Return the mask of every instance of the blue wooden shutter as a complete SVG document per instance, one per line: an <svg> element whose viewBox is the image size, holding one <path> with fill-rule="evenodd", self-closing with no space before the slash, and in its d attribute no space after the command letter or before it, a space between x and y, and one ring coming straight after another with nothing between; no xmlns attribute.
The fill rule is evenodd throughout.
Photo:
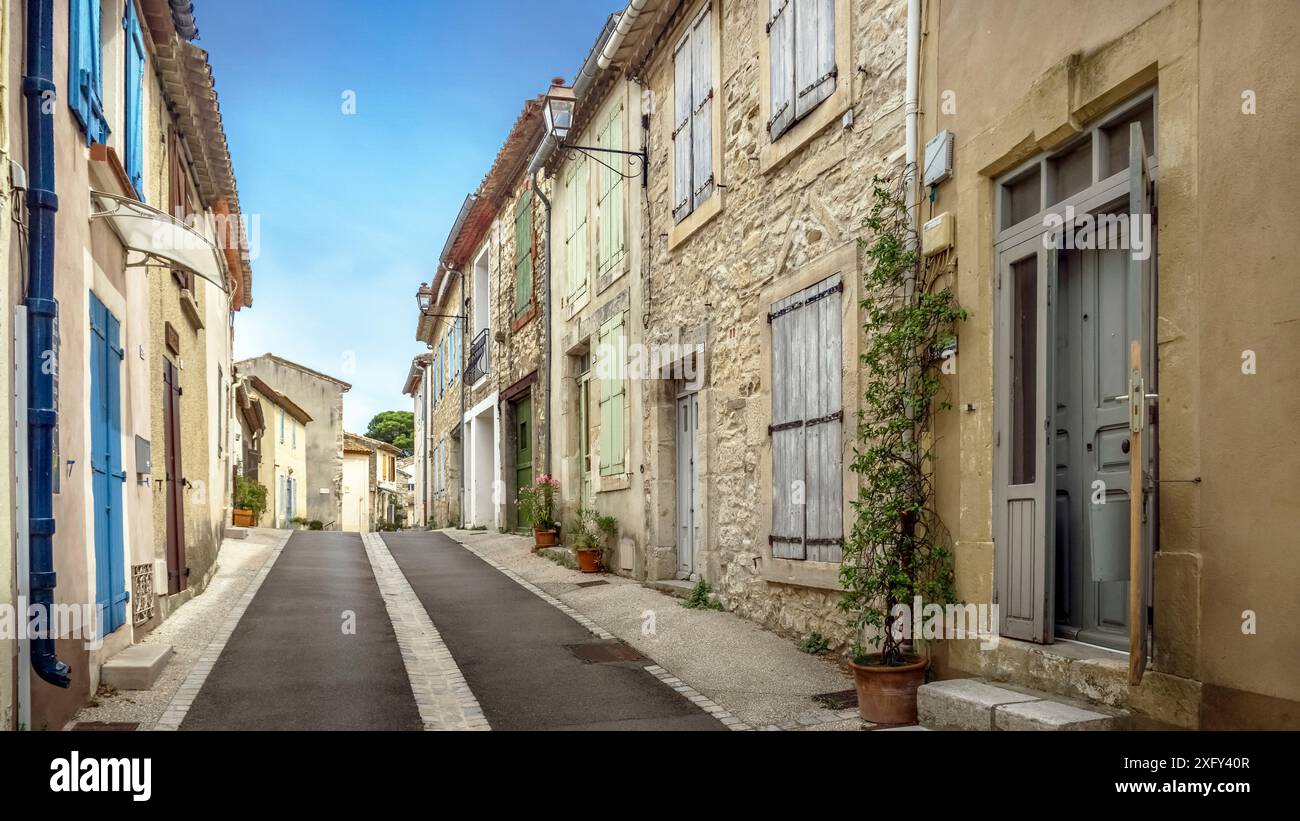
<svg viewBox="0 0 1300 821"><path fill-rule="evenodd" d="M123 23L126 32L125 101L125 169L139 199L144 202L143 179L143 78L145 54L141 29L132 0L128 0L126 14Z"/></svg>
<svg viewBox="0 0 1300 821"><path fill-rule="evenodd" d="M100 28L100 0L70 0L70 21L68 101L86 135L87 144L105 142L109 133L102 102L102 52Z"/></svg>
<svg viewBox="0 0 1300 821"><path fill-rule="evenodd" d="M107 334L105 357L105 379L107 411L107 478L110 513L109 542L109 584L110 604L108 633L125 624L127 593L125 581L125 560L123 522L123 485L127 477L122 465L121 394L120 375L124 354L120 339L120 322L106 310Z"/></svg>

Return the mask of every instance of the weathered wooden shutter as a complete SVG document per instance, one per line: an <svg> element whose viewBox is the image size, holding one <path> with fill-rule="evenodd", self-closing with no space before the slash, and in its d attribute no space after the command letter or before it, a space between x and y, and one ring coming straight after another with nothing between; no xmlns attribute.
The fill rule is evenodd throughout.
<svg viewBox="0 0 1300 821"><path fill-rule="evenodd" d="M805 454L803 416L803 380L805 375L800 357L801 343L796 315L802 296L801 292L772 304L770 317L772 346L772 413L770 430L773 467L772 494L773 512L770 539L773 558L804 559L804 509L802 503L804 492Z"/></svg>
<svg viewBox="0 0 1300 821"><path fill-rule="evenodd" d="M1148 413L1148 395L1156 392L1152 325L1152 253L1140 259L1136 253L1128 253L1126 322L1130 351L1129 401L1130 405L1130 542L1129 627L1130 633L1129 684L1140 684L1147 665L1148 628L1147 607L1150 597L1150 574L1155 524L1155 495L1158 491L1155 451L1157 435L1152 415ZM1138 232L1148 252L1154 247L1153 189L1148 167L1148 157L1141 123L1130 125L1129 189L1130 245L1133 232Z"/></svg>
<svg viewBox="0 0 1300 821"><path fill-rule="evenodd" d="M770 116L767 127L771 139L775 140L793 123L795 116L795 68L794 64L795 36L794 6L797 0L769 0L770 17L767 26L769 41Z"/></svg>
<svg viewBox="0 0 1300 821"><path fill-rule="evenodd" d="M692 211L693 167L692 157L693 65L692 28L683 36L674 53L674 108L673 131L674 155L673 217L678 223Z"/></svg>
<svg viewBox="0 0 1300 821"><path fill-rule="evenodd" d="M712 130L712 108L714 104L714 83L712 75L712 43L710 33L710 13L707 6L692 28L691 45L693 55L692 89L693 87L692 139L692 211L711 195L714 185Z"/></svg>
<svg viewBox="0 0 1300 821"><path fill-rule="evenodd" d="M530 302L532 285L532 263L533 237L531 192L525 191L519 199L516 209L515 222L516 230L515 311L516 315L521 314L526 310Z"/></svg>
<svg viewBox="0 0 1300 821"><path fill-rule="evenodd" d="M626 167L625 159L620 155L611 155L607 161L609 166L602 166L599 208L599 273L604 273L622 259L625 250L624 197L623 177L615 169ZM619 104L611 114L598 139L598 145L616 151L623 150L623 105Z"/></svg>
<svg viewBox="0 0 1300 821"><path fill-rule="evenodd" d="M794 44L795 56L795 119L801 118L834 92L837 75L834 48L835 0L794 0L796 7Z"/></svg>
<svg viewBox="0 0 1300 821"><path fill-rule="evenodd" d="M806 487L806 558L813 561L840 562L842 557L843 519L842 451L842 320L841 277L837 275L817 285L798 315L805 347L803 353L804 371L812 384L805 384L804 400Z"/></svg>
<svg viewBox="0 0 1300 821"><path fill-rule="evenodd" d="M625 472L625 462L624 411L626 392L623 370L624 366L623 358L624 316L620 314L604 325L598 335L602 371L600 401L600 463L601 475L617 475Z"/></svg>
<svg viewBox="0 0 1300 821"><path fill-rule="evenodd" d="M773 463L773 521L770 539L773 557L838 563L842 557L843 520L842 465L842 279L837 275L773 304L769 318L772 328L773 407L771 427Z"/></svg>

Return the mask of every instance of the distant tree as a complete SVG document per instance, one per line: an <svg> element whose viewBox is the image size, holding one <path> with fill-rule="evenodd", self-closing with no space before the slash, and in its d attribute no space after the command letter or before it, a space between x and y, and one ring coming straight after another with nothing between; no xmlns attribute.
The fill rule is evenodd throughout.
<svg viewBox="0 0 1300 821"><path fill-rule="evenodd" d="M409 411L386 411L376 414L370 421L366 433L367 437L392 444L408 455L412 452L414 439L414 413Z"/></svg>

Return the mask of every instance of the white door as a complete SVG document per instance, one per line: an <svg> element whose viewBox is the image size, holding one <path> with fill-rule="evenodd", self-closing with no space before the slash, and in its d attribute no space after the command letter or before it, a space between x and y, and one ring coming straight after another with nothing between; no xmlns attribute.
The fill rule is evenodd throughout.
<svg viewBox="0 0 1300 821"><path fill-rule="evenodd" d="M677 577L684 579L690 579L695 571L694 564L699 525L697 517L699 502L696 461L696 433L698 429L698 394L692 393L677 400L677 440Z"/></svg>

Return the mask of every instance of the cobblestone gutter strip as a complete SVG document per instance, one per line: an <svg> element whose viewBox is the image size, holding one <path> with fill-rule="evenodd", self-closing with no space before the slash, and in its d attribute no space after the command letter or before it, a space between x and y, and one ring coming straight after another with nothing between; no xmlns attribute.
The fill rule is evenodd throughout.
<svg viewBox="0 0 1300 821"><path fill-rule="evenodd" d="M393 627L415 699L425 730L491 730L490 724L445 643L379 534L367 533L362 535L367 555Z"/></svg>
<svg viewBox="0 0 1300 821"><path fill-rule="evenodd" d="M570 617L599 638L607 640L617 640L617 638L586 616L499 563L470 544L458 541L461 546L527 590ZM643 668L648 672L733 730L748 730L753 729L733 715L720 705L692 688L657 664L652 664Z"/></svg>
<svg viewBox="0 0 1300 821"><path fill-rule="evenodd" d="M277 542L261 568L248 584L243 593L228 612L226 619L202 651L198 659L153 728L160 731L177 731L242 617L276 562L293 531L284 534Z"/></svg>

